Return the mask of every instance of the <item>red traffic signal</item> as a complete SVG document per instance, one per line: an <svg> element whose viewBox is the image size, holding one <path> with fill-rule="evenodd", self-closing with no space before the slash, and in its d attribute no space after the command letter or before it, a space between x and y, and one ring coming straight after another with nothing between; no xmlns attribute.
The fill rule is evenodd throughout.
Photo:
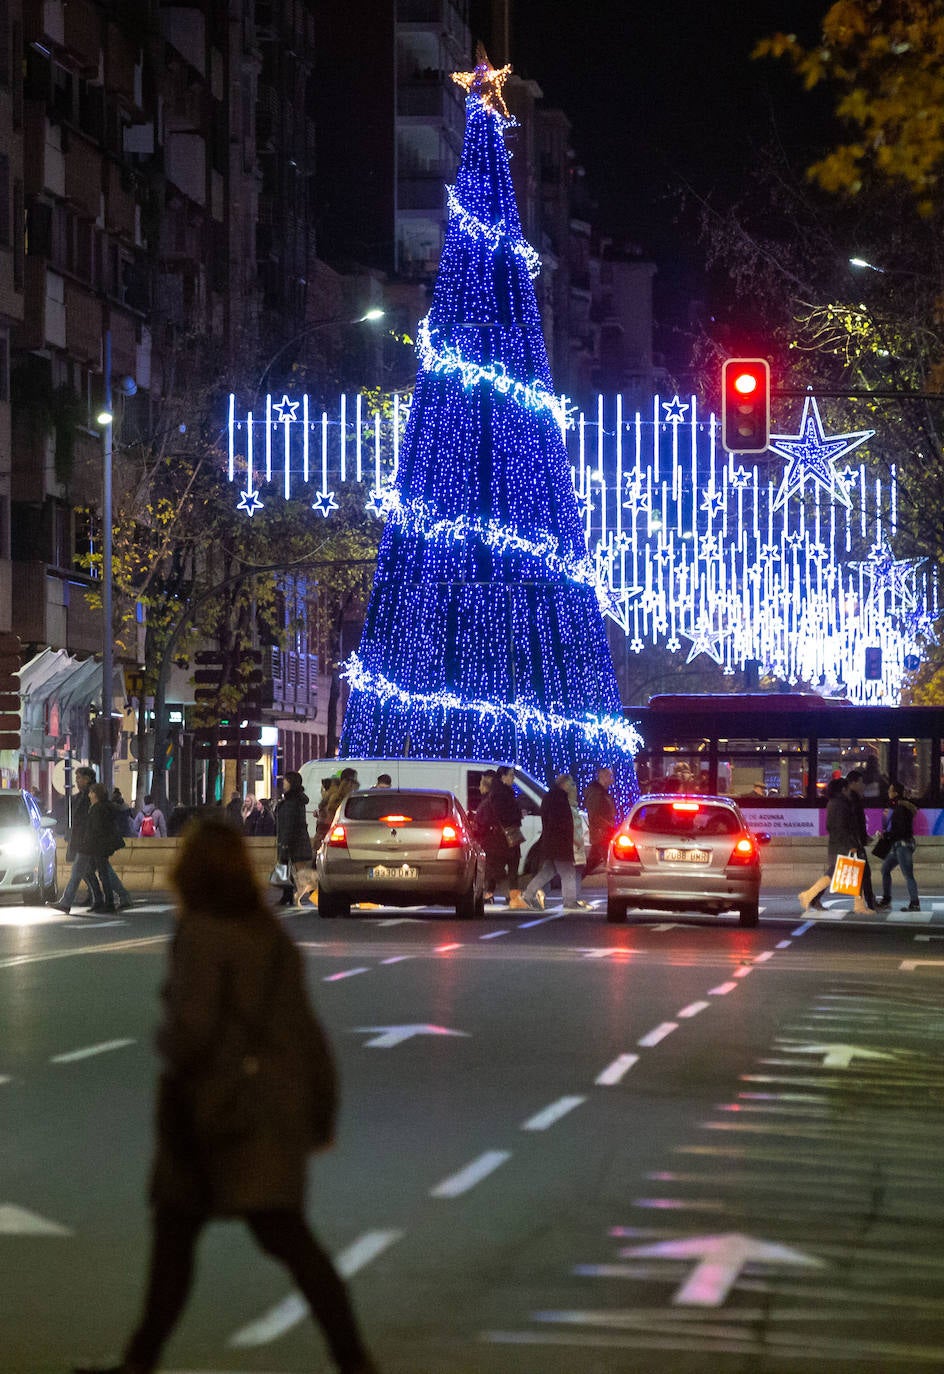
<svg viewBox="0 0 944 1374"><path fill-rule="evenodd" d="M770 371L768 362L763 359L729 359L724 362L722 370L722 415L721 436L722 448L731 453L762 453L768 448L770 413Z"/></svg>

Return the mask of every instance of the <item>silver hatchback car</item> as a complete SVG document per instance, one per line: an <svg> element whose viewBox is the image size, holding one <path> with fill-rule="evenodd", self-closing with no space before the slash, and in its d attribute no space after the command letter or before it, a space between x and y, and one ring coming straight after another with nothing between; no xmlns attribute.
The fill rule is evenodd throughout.
<svg viewBox="0 0 944 1374"><path fill-rule="evenodd" d="M26 905L55 901L57 894L57 862L54 829L57 823L55 818L42 813L33 795L25 790L0 790L0 896L18 895Z"/></svg>
<svg viewBox="0 0 944 1374"><path fill-rule="evenodd" d="M728 797L700 795L661 794L641 796L616 833L610 845L607 864L607 921L624 923L631 908L647 908L717 912L736 907L742 926L757 926L759 918L758 900L761 877L759 845L768 841L770 836L751 833L739 808Z"/></svg>
<svg viewBox="0 0 944 1374"><path fill-rule="evenodd" d="M460 918L483 918L484 910L485 855L470 831L467 815L454 795L449 791L387 788L354 792L342 803L316 855L319 914L326 918L349 916L352 903L367 902L390 906L452 905Z"/></svg>

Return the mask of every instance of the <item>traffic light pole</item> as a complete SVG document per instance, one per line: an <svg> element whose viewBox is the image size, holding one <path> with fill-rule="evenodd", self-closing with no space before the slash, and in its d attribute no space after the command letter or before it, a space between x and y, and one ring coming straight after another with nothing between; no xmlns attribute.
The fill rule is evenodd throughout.
<svg viewBox="0 0 944 1374"><path fill-rule="evenodd" d="M113 671L112 540L112 514L113 502L112 483L113 455L112 451L113 419L104 426L103 444L102 619L103 630L102 645L102 691L101 706L103 721L101 761L101 779L110 796L113 788L113 746L112 741ZM111 329L107 328L104 334L104 408L111 415L112 405L112 352Z"/></svg>

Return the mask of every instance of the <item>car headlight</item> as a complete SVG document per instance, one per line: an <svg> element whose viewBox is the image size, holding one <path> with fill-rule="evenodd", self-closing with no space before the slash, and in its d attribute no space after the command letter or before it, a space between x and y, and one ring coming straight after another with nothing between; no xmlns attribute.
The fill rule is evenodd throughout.
<svg viewBox="0 0 944 1374"><path fill-rule="evenodd" d="M27 861L35 858L38 851L38 846L35 834L31 829L24 827L7 832L0 840L0 854L9 861Z"/></svg>

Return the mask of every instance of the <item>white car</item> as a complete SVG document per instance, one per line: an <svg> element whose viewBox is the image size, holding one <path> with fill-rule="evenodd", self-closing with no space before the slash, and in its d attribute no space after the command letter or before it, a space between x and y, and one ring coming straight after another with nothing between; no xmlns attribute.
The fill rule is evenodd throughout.
<svg viewBox="0 0 944 1374"><path fill-rule="evenodd" d="M0 896L17 895L28 905L56 901L57 891L56 839L53 832L57 822L55 817L42 813L36 800L29 791L0 789Z"/></svg>

